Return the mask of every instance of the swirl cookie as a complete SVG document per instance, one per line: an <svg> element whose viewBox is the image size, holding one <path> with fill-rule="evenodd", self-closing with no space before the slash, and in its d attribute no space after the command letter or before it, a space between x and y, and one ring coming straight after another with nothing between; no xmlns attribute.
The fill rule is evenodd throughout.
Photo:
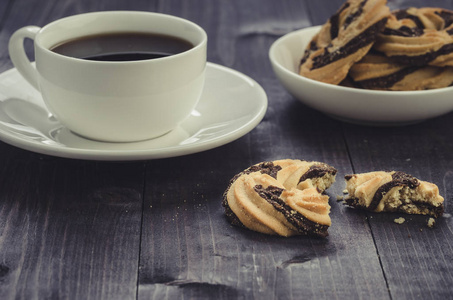
<svg viewBox="0 0 453 300"><path fill-rule="evenodd" d="M347 0L342 6L322 27L320 31L311 41L302 59L299 71L300 75L316 80L333 84L338 84L346 77L351 66L365 56L375 41L380 31L384 28L387 18L390 14L389 8L386 5L386 0Z"/></svg>
<svg viewBox="0 0 453 300"><path fill-rule="evenodd" d="M453 66L453 11L439 8L411 8L404 10L400 10L393 12L386 25L385 28L379 36L373 48L389 57L393 57L402 63L417 66L431 65L436 66Z"/></svg>
<svg viewBox="0 0 453 300"><path fill-rule="evenodd" d="M327 229L331 226L329 198L321 193L335 181L336 171L338 170L324 163L285 159L271 162L265 162L252 166L233 177L223 197L223 204L227 218L234 225L248 228L255 231L267 234L284 236L303 235L308 235L324 237L328 235Z"/></svg>
<svg viewBox="0 0 453 300"><path fill-rule="evenodd" d="M442 216L444 209L443 203L445 199L439 195L438 187L434 184L425 181L421 181L411 175L401 172L391 172L377 171L366 173L349 175L345 176L348 195L345 199L346 203L350 206L376 212L398 212L410 214L414 214L429 215L435 217Z"/></svg>
<svg viewBox="0 0 453 300"><path fill-rule="evenodd" d="M388 58L382 55L376 54L367 54L362 60L352 66L349 73L350 78L354 81L354 86L367 89L380 90L406 91L431 89L447 87L453 85L453 67L445 67L425 66L421 67L402 64L393 59Z"/></svg>

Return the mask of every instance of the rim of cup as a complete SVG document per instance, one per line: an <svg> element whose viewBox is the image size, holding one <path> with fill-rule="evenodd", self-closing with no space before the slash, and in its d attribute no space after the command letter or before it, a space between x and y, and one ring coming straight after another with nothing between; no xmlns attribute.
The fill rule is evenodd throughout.
<svg viewBox="0 0 453 300"><path fill-rule="evenodd" d="M47 47L43 45L39 33L35 40L35 47L38 47L47 54L56 55L62 58L78 61L91 64L133 64L154 61L163 61L186 55L187 55L198 50L206 45L208 37L206 31L199 25L189 20L176 16L157 12L135 11L127 11L119 10L117 11L105 11L91 12L73 15L58 19L43 26L40 30L40 34L45 34L45 31L59 23L67 22L73 19L79 18L83 16L110 15L133 15L154 16L160 18L170 19L192 27L197 29L200 34L200 41L196 44L189 40L182 37L176 36L189 42L193 45L191 48L182 52L157 58L131 61L97 61L69 56L57 53L51 50L56 44ZM139 31L132 29L131 30L121 31L110 30L101 31L100 34L109 33L119 33L123 32L125 33L136 32L160 34L163 34L157 30L147 30ZM60 40L60 44L77 38L78 37ZM91 33L92 34L80 34L79 37L95 35ZM175 37L174 35L169 34L167 35Z"/></svg>

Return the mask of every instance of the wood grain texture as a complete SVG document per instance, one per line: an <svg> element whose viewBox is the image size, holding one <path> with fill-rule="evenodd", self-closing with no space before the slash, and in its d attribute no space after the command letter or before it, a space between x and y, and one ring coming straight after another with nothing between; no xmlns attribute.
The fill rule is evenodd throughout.
<svg viewBox="0 0 453 300"><path fill-rule="evenodd" d="M287 238L268 236L231 226L225 218L220 202L228 181L238 170L238 162L248 163L247 148L242 140L223 147L209 151L219 159L208 159L202 154L192 155L189 160L182 158L153 162L148 170L140 269L139 282L139 299L209 298L230 299L299 299L303 297L321 299L365 298L370 296L383 300L388 297L383 276L366 220L335 202L335 194L331 194L333 225L327 239L301 237ZM304 156L314 158L316 154L308 150ZM193 187L190 192L185 191L182 186L187 184ZM340 166L341 157L333 161Z"/></svg>
<svg viewBox="0 0 453 300"><path fill-rule="evenodd" d="M38 155L24 160L10 159L2 164L0 187L0 238L1 268L0 299L60 299L64 298L83 299L111 299L116 296L131 300L135 296L141 222L143 169L141 164L103 164L55 159L41 159Z"/></svg>
<svg viewBox="0 0 453 300"><path fill-rule="evenodd" d="M222 195L232 177L250 165L262 161L289 158L324 161L337 167L341 175L352 171L339 123L298 103L276 82L267 60L267 50L276 37L300 27L309 26L307 1L283 5L252 1L222 3L211 13L218 17L209 21L208 33L214 43L211 55L215 62L230 66L250 75L263 85L269 95L269 109L263 121L248 135L230 144L207 152L186 157L149 162L147 170L139 283L139 299L208 298L231 299L299 299L303 297L317 299L370 298L383 299L389 298L384 277L366 218L336 202L336 195L341 195L343 188L341 182L330 190L333 224L329 238L324 240L304 237L286 238L268 236L233 227L226 221L221 204ZM196 20L190 13L183 11L177 14ZM192 187L188 192L183 186Z"/></svg>
<svg viewBox="0 0 453 300"><path fill-rule="evenodd" d="M427 227L427 217L415 216L407 216L400 214L369 214L368 217L376 244L386 277L389 283L389 290L395 300L403 297L429 299L439 299L450 296L453 290L451 284L453 280L452 252L453 246L453 227L450 203L453 191L452 177L453 171L453 144L451 140L452 133L452 113L445 116L418 124L395 128L370 128L345 125L345 135L355 171L359 173L374 170L400 170L413 175L420 179L432 182L438 185L441 194L445 199L445 216L437 220L435 228L431 229ZM394 224L393 219L403 216L407 221L401 225Z"/></svg>
<svg viewBox="0 0 453 300"><path fill-rule="evenodd" d="M0 147L0 252L0 299L134 299L136 295L137 274L141 226L144 163L101 163L59 159L31 153L2 143ZM16 1L11 2L3 19L0 41L5 46L11 33L24 25L42 25L70 14L106 8L107 1L43 1ZM5 47L1 48L1 70L11 67ZM116 6L113 0L110 5Z"/></svg>
<svg viewBox="0 0 453 300"><path fill-rule="evenodd" d="M428 228L427 217L396 214L386 214L356 213L363 215L368 219L388 286L389 292L393 299L436 299L449 298L453 292L453 267L451 263L453 255L451 212L449 206L452 196L452 166L453 158L451 152L452 147L451 114L437 119L405 127L387 128L364 127L349 125L343 125L346 142L354 171L358 173L376 170L400 170L438 185L445 199L446 215L438 220L434 229ZM411 6L420 7L427 5L425 1L389 1L390 9L406 8ZM453 9L453 1L430 1L429 6ZM401 225L394 223L395 218L404 217L407 221Z"/></svg>
<svg viewBox="0 0 453 300"><path fill-rule="evenodd" d="M453 293L453 227L450 203L453 191L452 114L414 125L388 128L365 127L341 123L300 104L283 89L274 76L268 58L268 48L281 35L300 28L322 24L342 4L343 0L250 0L246 1L172 0L60 0L4 0L0 5L0 71L11 68L6 45L12 32L25 25L42 25L59 18L78 13L106 10L134 10L157 11L186 18L204 27L209 36L208 60L240 71L262 84L269 98L269 108L262 122L250 133L228 145L188 156L141 162L95 162L55 158L25 151L0 142L0 299L347 299L449 299ZM303 237L283 238L259 234L232 226L226 221L221 203L222 195L232 177L252 164L284 158L324 161L338 168L337 181L329 190L332 224L327 239ZM345 174L380 169L397 169L437 184L446 200L446 215L438 220L434 229L426 228L426 217L406 216L403 225L394 224L395 214L373 214L345 207L336 197L343 194ZM391 9L425 5L427 1L389 0ZM429 5L453 9L452 1L432 0Z"/></svg>

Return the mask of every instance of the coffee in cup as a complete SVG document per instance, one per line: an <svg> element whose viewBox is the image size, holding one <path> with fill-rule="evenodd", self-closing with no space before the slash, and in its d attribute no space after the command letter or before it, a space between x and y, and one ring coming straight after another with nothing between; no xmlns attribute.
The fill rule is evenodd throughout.
<svg viewBox="0 0 453 300"><path fill-rule="evenodd" d="M60 19L43 27L29 26L20 29L13 34L10 40L9 49L11 59L17 69L27 81L40 91L48 109L62 124L75 133L91 139L110 142L129 142L155 138L171 131L187 118L195 107L202 93L206 66L207 35L201 27L185 19L157 13L126 11L111 11L82 14ZM24 38L34 39L36 67L31 64L24 50Z"/></svg>

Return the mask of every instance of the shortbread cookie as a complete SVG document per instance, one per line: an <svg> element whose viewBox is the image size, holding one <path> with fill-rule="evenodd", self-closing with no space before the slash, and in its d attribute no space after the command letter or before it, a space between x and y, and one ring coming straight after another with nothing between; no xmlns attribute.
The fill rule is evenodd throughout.
<svg viewBox="0 0 453 300"><path fill-rule="evenodd" d="M320 81L333 84L338 84L346 77L351 66L362 58L369 50L375 41L379 33L384 27L390 12L386 4L387 0L347 0L342 6L322 27L320 31L312 40L308 46L302 59L299 73L303 76Z"/></svg>
<svg viewBox="0 0 453 300"><path fill-rule="evenodd" d="M366 173L349 175L345 176L348 194L344 201L350 206L376 212L397 212L411 214L429 215L435 217L442 216L444 209L443 203L444 199L441 195L440 197L438 188L435 184L420 180L408 174L401 172L394 172L377 171Z"/></svg>
<svg viewBox="0 0 453 300"><path fill-rule="evenodd" d="M396 59L402 63L415 66L423 66L428 64L435 66L453 66L453 11L439 8L411 8L404 10L400 10L393 12L389 18L385 28L379 36L373 48L383 53L388 56Z"/></svg>
<svg viewBox="0 0 453 300"><path fill-rule="evenodd" d="M368 89L379 90L407 91L433 89L451 86L453 82L453 67L445 67L425 66L421 67L402 64L393 59L377 54L367 54L362 60L352 66L349 74L356 87Z"/></svg>
<svg viewBox="0 0 453 300"><path fill-rule="evenodd" d="M252 166L233 177L223 197L223 204L227 218L234 225L248 228L255 231L267 234L284 236L303 235L311 235L324 237L328 235L327 229L331 226L329 197L321 193L334 182L337 170L325 163L286 159L269 162L265 162Z"/></svg>

